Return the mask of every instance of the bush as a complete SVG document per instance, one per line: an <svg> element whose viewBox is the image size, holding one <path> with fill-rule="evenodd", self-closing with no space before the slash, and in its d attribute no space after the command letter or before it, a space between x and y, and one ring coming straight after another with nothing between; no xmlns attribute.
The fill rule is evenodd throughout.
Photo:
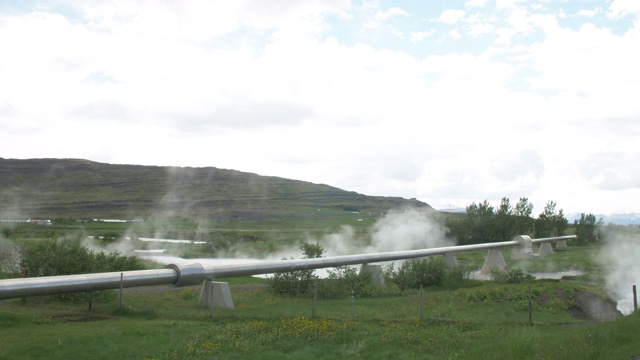
<svg viewBox="0 0 640 360"><path fill-rule="evenodd" d="M39 242L25 247L24 253L22 259L22 265L28 269L30 276L47 276L68 275L99 272L126 271L145 269L144 263L138 258L134 256L124 256L117 252L106 254L102 252L97 253L80 244L78 241L58 240L60 241L47 241Z"/></svg>
<svg viewBox="0 0 640 360"><path fill-rule="evenodd" d="M372 297L378 295L379 291L382 287L373 283L373 278L369 272L359 272L356 268L344 266L346 267L338 267L331 270L327 270L328 274L328 278L321 281L320 284L319 296L325 298L338 298L350 296L367 297Z"/></svg>
<svg viewBox="0 0 640 360"><path fill-rule="evenodd" d="M106 254L102 252L97 253L80 244L79 241L60 240L58 241L43 241L26 246L22 256L21 265L28 269L29 276L48 276L69 275L89 273L140 270L145 268L144 261L134 256L124 256L116 252ZM86 298L85 294L63 294L56 297L65 300L80 300ZM104 296L105 292L100 292Z"/></svg>
<svg viewBox="0 0 640 360"><path fill-rule="evenodd" d="M314 274L312 278L307 271L294 271L292 272L288 272L276 273L269 279L268 286L271 291L276 294L297 296L308 293L312 285L312 281L318 278Z"/></svg>
<svg viewBox="0 0 640 360"><path fill-rule="evenodd" d="M434 286L441 286L447 283L453 283L468 279L471 272L471 267L460 265L451 268L445 261L443 257L428 257L420 259L405 261L398 271L394 272L392 267L384 273L387 281L396 284L402 292L408 289L419 289L422 284L423 287Z"/></svg>
<svg viewBox="0 0 640 360"><path fill-rule="evenodd" d="M453 283L462 281L468 279L473 269L468 265L459 264L458 266L452 267L447 266L447 281Z"/></svg>
<svg viewBox="0 0 640 360"><path fill-rule="evenodd" d="M315 270L300 270L297 271L277 273L269 279L268 286L271 291L277 294L302 295L306 293L310 290L313 282L319 278L315 274ZM325 251L319 244L304 243L299 247L303 252L303 258L305 259L322 257Z"/></svg>
<svg viewBox="0 0 640 360"><path fill-rule="evenodd" d="M417 289L421 286L425 287L430 286L441 286L445 282L448 270L448 266L442 257L427 257L427 258L405 261L392 278L392 281L397 284L401 291L408 289Z"/></svg>
<svg viewBox="0 0 640 360"><path fill-rule="evenodd" d="M510 283L508 284L517 283L522 283L531 282L535 280L534 276L523 272L521 269L515 269L508 272L500 270L496 268L491 268L491 275L494 281L498 283Z"/></svg>

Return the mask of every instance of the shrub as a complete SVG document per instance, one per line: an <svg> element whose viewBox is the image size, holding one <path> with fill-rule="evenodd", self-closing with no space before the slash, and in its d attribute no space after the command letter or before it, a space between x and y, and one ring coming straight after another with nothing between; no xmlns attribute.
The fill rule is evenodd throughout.
<svg viewBox="0 0 640 360"><path fill-rule="evenodd" d="M441 286L444 282L446 278L448 270L448 266L442 257L427 257L427 258L405 261L392 278L392 281L397 284L401 291L408 289L417 289L421 286L425 287L430 286Z"/></svg>
<svg viewBox="0 0 640 360"><path fill-rule="evenodd" d="M455 282L459 282L468 279L473 269L468 265L459 264L458 266L452 267L447 266L447 281L455 283Z"/></svg>
<svg viewBox="0 0 640 360"><path fill-rule="evenodd" d="M276 273L269 279L268 286L270 290L277 294L302 295L306 293L310 290L313 282L319 278L315 274L315 270L299 270L297 271ZM322 257L325 251L319 244L304 243L300 247L301 250L305 259Z"/></svg>
<svg viewBox="0 0 640 360"><path fill-rule="evenodd" d="M376 295L378 290L381 286L374 285L372 277L369 272L360 272L355 268L346 266L344 267L338 267L331 270L327 270L328 274L328 278L321 281L319 296L326 298L338 298L352 295L362 297L371 297Z"/></svg>
<svg viewBox="0 0 640 360"><path fill-rule="evenodd" d="M59 240L38 242L25 247L22 257L21 264L28 269L29 276L51 276L81 274L86 273L140 270L145 268L144 261L134 256L124 256L116 252L106 254L102 252L97 253L80 244L80 241ZM87 296L83 294L64 294L56 297L60 299L78 301ZM104 297L105 292L100 292Z"/></svg>
<svg viewBox="0 0 640 360"><path fill-rule="evenodd" d="M423 287L434 286L441 286L447 283L455 283L469 278L471 271L469 266L460 265L453 267L449 266L442 257L429 257L425 258L406 261L395 273L392 264L385 272L385 281L396 284L402 292L408 289L419 289L422 284Z"/></svg>
<svg viewBox="0 0 640 360"><path fill-rule="evenodd" d="M534 276L523 272L521 269L515 269L508 272L500 270L496 268L491 268L491 275L494 281L498 283L520 283L531 282L535 280Z"/></svg>

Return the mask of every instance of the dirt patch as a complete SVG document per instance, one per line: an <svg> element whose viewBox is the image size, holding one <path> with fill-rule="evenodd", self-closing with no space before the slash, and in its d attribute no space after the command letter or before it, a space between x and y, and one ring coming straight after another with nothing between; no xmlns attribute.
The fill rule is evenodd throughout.
<svg viewBox="0 0 640 360"><path fill-rule="evenodd" d="M602 321L609 321L616 320L624 315L618 310L617 310L615 301L609 298L604 298L592 292L582 290L578 290L575 295L575 306L568 310L571 315L578 319Z"/></svg>
<svg viewBox="0 0 640 360"><path fill-rule="evenodd" d="M78 314L55 314L50 316L53 319L59 319L63 320L67 322L84 322L103 321L113 319L109 317L99 316L94 316Z"/></svg>

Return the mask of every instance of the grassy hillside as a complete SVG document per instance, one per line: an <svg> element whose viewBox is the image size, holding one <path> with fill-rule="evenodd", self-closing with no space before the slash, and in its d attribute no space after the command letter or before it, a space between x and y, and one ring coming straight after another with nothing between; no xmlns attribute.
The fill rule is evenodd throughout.
<svg viewBox="0 0 640 360"><path fill-rule="evenodd" d="M428 287L422 296L417 290L381 297L352 296L351 292L328 298L319 295L315 305L311 294L295 297L274 294L263 285L264 280L248 278L221 279L230 283L235 309L208 308L199 305L200 287L175 288L163 286L124 289L122 308L116 291L109 297L95 298L89 311L87 303L60 302L48 297L6 300L0 301L0 325L3 337L0 358L15 359L121 358L126 359L344 359L635 359L640 353L640 345L635 338L640 319L638 313L611 321L598 321L588 317L580 298L586 292L597 298L601 292L594 284L576 278L557 281L539 280L527 283L509 284L469 280L443 287ZM579 257L587 256L581 247ZM565 266L573 267L570 260ZM566 253L579 248L569 248Z"/></svg>
<svg viewBox="0 0 640 360"><path fill-rule="evenodd" d="M156 214L171 217L198 217L213 220L271 220L279 218L298 217L308 218L317 209L349 211L381 212L391 208L409 205L429 208L427 203L395 197L382 197L368 196L325 185L210 167L203 168L124 165L114 165L76 159L37 159L21 160L0 158L0 201L3 205L0 211L0 217L46 217L123 218L146 217Z"/></svg>

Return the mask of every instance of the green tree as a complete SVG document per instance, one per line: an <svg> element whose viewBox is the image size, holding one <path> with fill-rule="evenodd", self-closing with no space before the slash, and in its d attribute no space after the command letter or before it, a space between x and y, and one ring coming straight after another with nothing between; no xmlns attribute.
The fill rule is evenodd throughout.
<svg viewBox="0 0 640 360"><path fill-rule="evenodd" d="M564 215L564 213L562 209L560 209L558 213L555 215L554 220L554 225L556 236L561 236L565 235L566 230L568 227L568 221Z"/></svg>
<svg viewBox="0 0 640 360"><path fill-rule="evenodd" d="M303 258L307 259L316 258L320 258L325 252L325 251L319 244L305 243L300 246L300 248L303 253Z"/></svg>
<svg viewBox="0 0 640 360"><path fill-rule="evenodd" d="M468 224L465 217L456 217L450 216L446 218L445 224L447 229L449 229L449 235L452 237L457 239L457 244L460 245L470 244L470 235L471 233Z"/></svg>
<svg viewBox="0 0 640 360"><path fill-rule="evenodd" d="M586 214L582 213L579 220L574 220L574 224L576 229L576 234L578 238L578 242L581 244L590 244L599 242L602 239L598 230L599 226L597 225L603 223L601 218L597 223L595 215L590 213Z"/></svg>
<svg viewBox="0 0 640 360"><path fill-rule="evenodd" d="M325 251L319 244L305 243L299 246L303 253L303 258L306 259L318 258L322 257ZM311 283L319 277L315 274L315 270L301 270L295 274L298 278L300 282L300 289L308 289L313 284ZM303 294L306 291L302 291Z"/></svg>
<svg viewBox="0 0 640 360"><path fill-rule="evenodd" d="M511 207L509 198L503 197L499 206L496 212L496 216L495 220L496 226L496 233L499 239L505 241L510 240L513 235L513 230L515 226L512 207Z"/></svg>
<svg viewBox="0 0 640 360"><path fill-rule="evenodd" d="M314 270L297 270L299 271L283 272L274 274L269 280L268 286L274 293L279 294L301 295L307 293L314 281L318 278ZM300 249L303 253L303 258L307 259L312 258L321 258L325 251L319 244L305 243L300 246Z"/></svg>
<svg viewBox="0 0 640 360"><path fill-rule="evenodd" d="M534 221L532 217L533 205L528 200L528 198L523 197L520 198L513 211L514 221L514 226L516 231L516 235L530 235L533 227Z"/></svg>
<svg viewBox="0 0 640 360"><path fill-rule="evenodd" d="M494 208L489 203L487 199L482 202L477 204L474 202L465 209L467 214L466 219L470 233L469 243L480 243L494 241L496 237L495 234Z"/></svg>
<svg viewBox="0 0 640 360"><path fill-rule="evenodd" d="M535 221L535 238L546 237L559 236L563 235L568 226L568 221L564 216L563 210L556 211L556 202L552 201L548 201L543 211Z"/></svg>

